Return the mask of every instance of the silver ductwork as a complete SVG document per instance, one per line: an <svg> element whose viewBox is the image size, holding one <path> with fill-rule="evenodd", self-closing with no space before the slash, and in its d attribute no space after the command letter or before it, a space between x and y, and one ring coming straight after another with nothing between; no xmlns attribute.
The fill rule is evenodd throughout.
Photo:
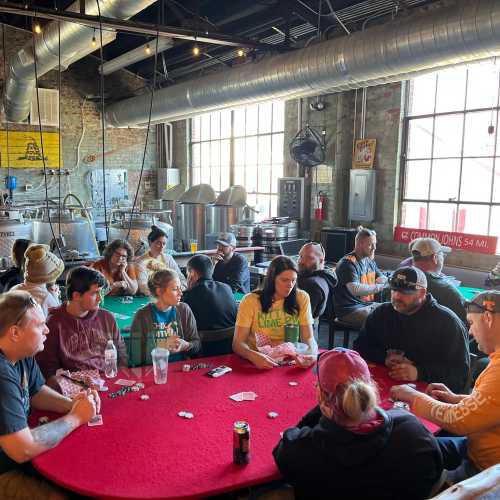
<svg viewBox="0 0 500 500"><path fill-rule="evenodd" d="M138 62L155 56L155 52L159 53L163 52L173 46L173 39L161 37L163 38L154 39L111 60L110 60L99 66L99 72L105 75L107 75Z"/></svg>
<svg viewBox="0 0 500 500"><path fill-rule="evenodd" d="M35 87L35 69L33 47L33 40L29 40L23 48L11 57L8 63L8 75L5 87L4 104L6 116L9 121L17 122L25 120L29 113ZM97 49L92 46L92 39L95 35L98 45L100 41L99 33L92 28L75 23L67 22L60 22L61 66L65 67ZM53 21L43 27L42 33L35 35L35 46L37 58L37 73L39 77L58 66L59 62L59 27L57 21ZM125 20L133 16L155 2L157 0L100 0L101 16ZM97 0L85 0L85 12L89 15L98 15ZM116 33L103 30L103 45L112 41L116 37ZM66 11L80 12L80 1L76 0Z"/></svg>
<svg viewBox="0 0 500 500"><path fill-rule="evenodd" d="M184 119L200 113L272 99L286 99L316 95L327 92L336 92L403 80L429 70L500 55L500 0L458 0L444 4L426 13L419 13L342 37L326 41L295 51L266 58L257 64L247 64L197 79L167 87L155 93L152 114L152 123ZM106 109L106 118L109 125L120 127L144 125L148 120L150 93L112 104Z"/></svg>

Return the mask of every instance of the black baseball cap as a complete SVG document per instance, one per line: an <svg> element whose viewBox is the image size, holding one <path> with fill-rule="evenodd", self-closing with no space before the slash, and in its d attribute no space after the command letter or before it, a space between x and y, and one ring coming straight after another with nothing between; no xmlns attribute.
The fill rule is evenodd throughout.
<svg viewBox="0 0 500 500"><path fill-rule="evenodd" d="M474 313L481 313L487 311L494 313L500 313L500 291L492 290L494 291L485 291L478 294L471 300L465 303L467 312Z"/></svg>
<svg viewBox="0 0 500 500"><path fill-rule="evenodd" d="M393 272L389 282L391 289L404 292L414 292L420 289L427 289L427 280L425 274L418 268L408 266L400 268Z"/></svg>

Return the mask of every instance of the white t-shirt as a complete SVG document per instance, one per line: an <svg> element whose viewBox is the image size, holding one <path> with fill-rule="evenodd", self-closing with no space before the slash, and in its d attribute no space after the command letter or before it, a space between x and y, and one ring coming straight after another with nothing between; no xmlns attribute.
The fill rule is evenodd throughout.
<svg viewBox="0 0 500 500"><path fill-rule="evenodd" d="M57 307L61 305L61 302L57 295L52 292L48 290L46 284L37 284L28 282L24 282L15 286L10 290L15 291L25 291L31 294L36 301L41 307L45 315L47 317L49 308Z"/></svg>

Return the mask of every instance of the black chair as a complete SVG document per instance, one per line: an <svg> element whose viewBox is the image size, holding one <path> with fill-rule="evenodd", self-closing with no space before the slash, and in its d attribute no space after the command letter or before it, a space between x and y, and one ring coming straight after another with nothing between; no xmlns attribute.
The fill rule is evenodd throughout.
<svg viewBox="0 0 500 500"><path fill-rule="evenodd" d="M202 345L201 356L214 356L232 353L232 344L235 326L223 329L215 330L198 330Z"/></svg>
<svg viewBox="0 0 500 500"><path fill-rule="evenodd" d="M328 324L329 329L328 334L328 349L330 350L334 347L335 333L340 331L343 332L343 347L349 348L350 341L350 337L351 333L359 333L360 330L356 327L348 323L346 323L336 317L333 311L333 306L323 314L319 319L319 323L323 322ZM318 328L318 335L319 333L319 326Z"/></svg>
<svg viewBox="0 0 500 500"><path fill-rule="evenodd" d="M351 324L344 322L337 318L333 317L328 321L329 325L329 331L328 348L332 349L334 345L335 333L339 331L343 332L343 344L342 344L344 348L349 348L350 341L350 337L351 333L359 333L359 329Z"/></svg>

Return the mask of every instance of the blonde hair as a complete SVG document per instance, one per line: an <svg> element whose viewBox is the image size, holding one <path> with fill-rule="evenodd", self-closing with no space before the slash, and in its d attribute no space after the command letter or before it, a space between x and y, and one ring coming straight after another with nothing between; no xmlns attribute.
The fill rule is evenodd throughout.
<svg viewBox="0 0 500 500"><path fill-rule="evenodd" d="M149 278L147 283L149 291L151 292L152 296L157 297L156 291L158 288L162 289L167 287L171 280L179 279L177 272L171 269L164 269L155 272L151 274Z"/></svg>
<svg viewBox="0 0 500 500"><path fill-rule="evenodd" d="M338 386L335 394L331 394L322 390L325 404L332 409L332 419L340 425L348 423L357 423L362 421L364 417L376 408L379 398L378 390L373 382L369 382L359 379L352 379L346 383Z"/></svg>
<svg viewBox="0 0 500 500"><path fill-rule="evenodd" d="M358 379L353 381L346 386L341 399L342 410L349 419L356 422L361 421L365 415L376 407L378 399L377 391L374 385Z"/></svg>

